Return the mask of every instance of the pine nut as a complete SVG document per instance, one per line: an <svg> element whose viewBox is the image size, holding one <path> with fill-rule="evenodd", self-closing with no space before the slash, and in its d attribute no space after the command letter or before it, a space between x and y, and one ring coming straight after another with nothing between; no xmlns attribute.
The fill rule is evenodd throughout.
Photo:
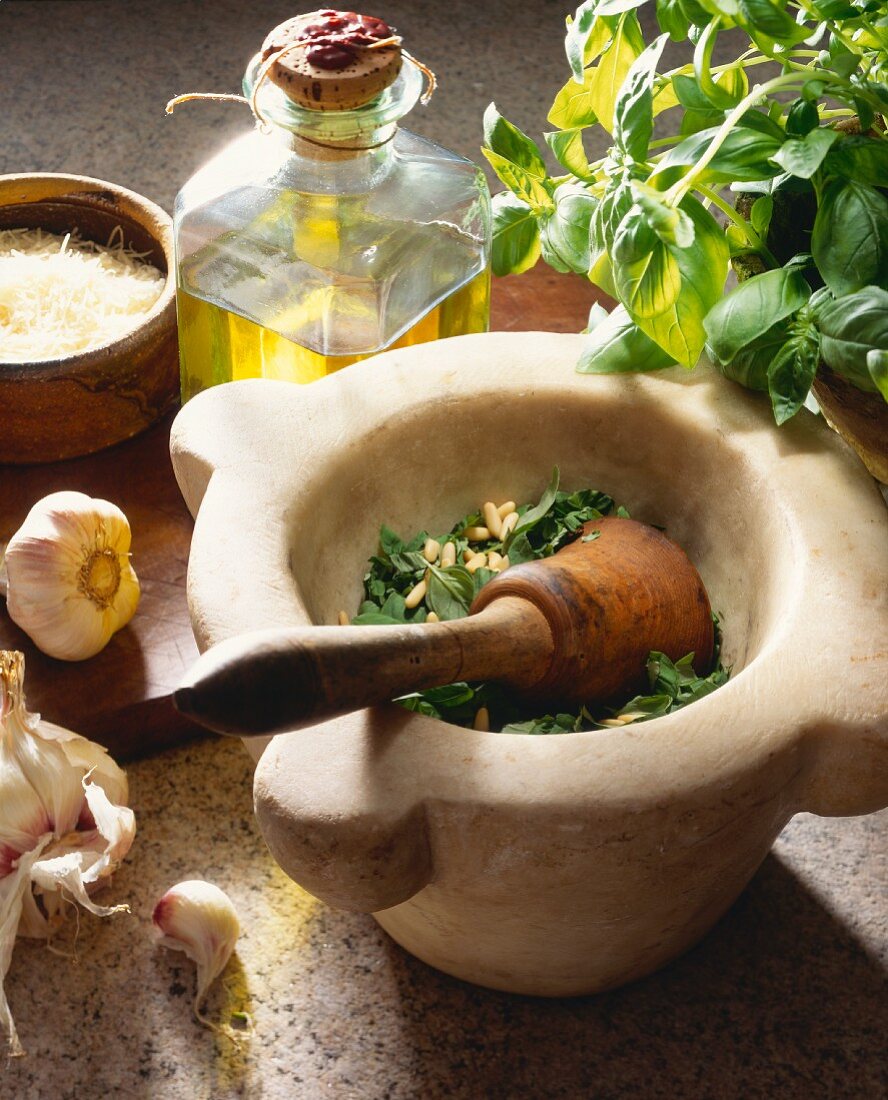
<svg viewBox="0 0 888 1100"><path fill-rule="evenodd" d="M501 538L504 539L508 536L517 524L519 517L517 511L512 511L502 520Z"/></svg>
<svg viewBox="0 0 888 1100"><path fill-rule="evenodd" d="M440 622L439 616L434 612L429 612L426 618L426 623L436 623Z"/></svg>
<svg viewBox="0 0 888 1100"><path fill-rule="evenodd" d="M475 557L479 555L479 552L471 548L467 548L467 549L463 551L463 561L466 565Z"/></svg>
<svg viewBox="0 0 888 1100"><path fill-rule="evenodd" d="M517 506L515 502L510 500L499 506L497 510L501 519L505 519L505 517L515 510Z"/></svg>
<svg viewBox="0 0 888 1100"><path fill-rule="evenodd" d="M502 572L509 568L511 563L510 562L508 555L503 556L499 565L499 571Z"/></svg>
<svg viewBox="0 0 888 1100"><path fill-rule="evenodd" d="M411 589L405 599L405 605L407 609L412 609L416 607L421 603L425 596L427 591L427 584L425 579L423 579Z"/></svg>
<svg viewBox="0 0 888 1100"><path fill-rule="evenodd" d="M425 542L423 550L423 557L430 563L435 563L438 559L440 551L440 544L432 538L428 538Z"/></svg>
<svg viewBox="0 0 888 1100"><path fill-rule="evenodd" d="M490 727L490 720L488 708L482 706L477 711L473 721L473 729L479 731L489 731Z"/></svg>
<svg viewBox="0 0 888 1100"><path fill-rule="evenodd" d="M338 621L339 625L344 626L350 625L350 618L345 610L340 610L338 614Z"/></svg>
<svg viewBox="0 0 888 1100"><path fill-rule="evenodd" d="M504 557L496 551L490 551L487 556L487 561L488 567L494 570L499 570Z"/></svg>
<svg viewBox="0 0 888 1100"><path fill-rule="evenodd" d="M441 553L440 565L445 568L455 565L456 561L456 547L455 543L449 541L445 543Z"/></svg>
<svg viewBox="0 0 888 1100"><path fill-rule="evenodd" d="M487 565L487 555L480 553L474 556L471 560L466 563L466 568L470 573L474 574L478 569Z"/></svg>
<svg viewBox="0 0 888 1100"><path fill-rule="evenodd" d="M483 541L488 541L491 536L490 530L484 526L474 526L465 528L463 535L470 541L478 542Z"/></svg>
<svg viewBox="0 0 888 1100"><path fill-rule="evenodd" d="M502 518L499 514L495 504L492 502L485 502L483 506L482 512L485 523L491 535L498 540L501 536L502 528Z"/></svg>

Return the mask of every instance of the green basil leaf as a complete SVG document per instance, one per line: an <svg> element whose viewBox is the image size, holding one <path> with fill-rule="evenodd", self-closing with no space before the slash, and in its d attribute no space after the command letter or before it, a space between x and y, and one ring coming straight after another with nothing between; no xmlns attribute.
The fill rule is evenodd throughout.
<svg viewBox="0 0 888 1100"><path fill-rule="evenodd" d="M582 84L584 68L596 59L611 39L613 30L609 22L598 18L595 11L599 0L588 0L578 7L572 20L569 21L565 42L565 51L575 82Z"/></svg>
<svg viewBox="0 0 888 1100"><path fill-rule="evenodd" d="M668 34L673 42L682 42L687 38L689 26L689 20L682 7L680 0L656 0L656 8L657 20L661 31Z"/></svg>
<svg viewBox="0 0 888 1100"><path fill-rule="evenodd" d="M635 205L622 223L616 237L612 257L619 299L638 323L661 314L675 303L681 289L681 274L675 252L659 238L650 225L643 211Z"/></svg>
<svg viewBox="0 0 888 1100"><path fill-rule="evenodd" d="M840 137L838 131L820 127L811 130L805 137L792 137L787 140L772 159L786 171L799 178L810 179L819 168L834 142Z"/></svg>
<svg viewBox="0 0 888 1100"><path fill-rule="evenodd" d="M768 392L768 371L777 353L790 337L789 325L785 322L780 322L742 349L727 363L721 363L712 351L710 354L718 370L727 378L749 389L757 391Z"/></svg>
<svg viewBox="0 0 888 1100"><path fill-rule="evenodd" d="M871 349L867 354L867 368L874 384L884 399L888 403L888 349Z"/></svg>
<svg viewBox="0 0 888 1100"><path fill-rule="evenodd" d="M351 625L385 626L394 625L403 625L406 620L387 615L379 611L368 611L360 613L351 619Z"/></svg>
<svg viewBox="0 0 888 1100"><path fill-rule="evenodd" d="M810 298L811 290L801 273L781 268L762 273L746 280L718 301L707 315L704 322L709 346L718 360L723 364L731 362L738 353L763 335L777 323L798 311Z"/></svg>
<svg viewBox="0 0 888 1100"><path fill-rule="evenodd" d="M777 353L768 371L768 383L775 420L780 426L798 412L808 396L819 362L819 343L815 329L811 332L793 336Z"/></svg>
<svg viewBox="0 0 888 1100"><path fill-rule="evenodd" d="M517 537L513 537L509 543L508 554L511 566L524 563L530 561L536 560L538 557L525 534L522 534Z"/></svg>
<svg viewBox="0 0 888 1100"><path fill-rule="evenodd" d="M786 131L788 135L802 137L819 126L820 120L816 103L804 98L799 98L792 103L786 117Z"/></svg>
<svg viewBox="0 0 888 1100"><path fill-rule="evenodd" d="M582 330L582 334L588 334L609 317L609 312L600 302L594 301L590 307L587 319L586 327Z"/></svg>
<svg viewBox="0 0 888 1100"><path fill-rule="evenodd" d="M396 591L391 591L380 609L380 614L399 622L403 622L407 621L407 610L404 597Z"/></svg>
<svg viewBox="0 0 888 1100"><path fill-rule="evenodd" d="M485 146L506 160L524 169L528 174L541 180L547 179L548 173L543 158L534 141L502 116L497 109L495 103L490 103L485 112L483 120Z"/></svg>
<svg viewBox="0 0 888 1100"><path fill-rule="evenodd" d="M762 240L766 240L771 218L773 214L774 202L771 195L761 195L754 201L750 211L750 222L754 230Z"/></svg>
<svg viewBox="0 0 888 1100"><path fill-rule="evenodd" d="M525 169L486 147L482 147L481 151L490 164L496 174L509 190L534 208L544 210L552 206L549 181L532 174Z"/></svg>
<svg viewBox="0 0 888 1100"><path fill-rule="evenodd" d="M627 172L621 177L614 177L609 180L601 200L593 215L590 225L590 261L589 279L611 297L617 296L610 255L617 230L634 203L629 176Z"/></svg>
<svg viewBox="0 0 888 1100"><path fill-rule="evenodd" d="M738 5L744 19L738 21L752 36L756 32L764 34L783 43L793 44L804 39L811 32L799 28L792 17L771 0L738 0Z"/></svg>
<svg viewBox="0 0 888 1100"><path fill-rule="evenodd" d="M690 217L681 209L668 205L664 200L662 194L638 181L632 181L630 185L635 202L639 206L649 225L663 242L682 248L689 248L694 242L694 228Z"/></svg>
<svg viewBox="0 0 888 1100"><path fill-rule="evenodd" d="M428 608L436 613L443 622L461 618L468 614L475 592L473 576L462 564L442 568L436 565L429 565L429 580L425 601Z"/></svg>
<svg viewBox="0 0 888 1100"><path fill-rule="evenodd" d="M537 505L520 516L517 523L508 537L503 543L503 553L511 556L510 548L519 536L525 535L543 519L553 506L556 496L560 479L560 471L556 465L553 469L551 481L544 491Z"/></svg>
<svg viewBox="0 0 888 1100"><path fill-rule="evenodd" d="M718 88L723 89L731 98L735 105L748 94L749 89L749 81L741 62L738 62L716 75L715 83Z"/></svg>
<svg viewBox="0 0 888 1100"><path fill-rule="evenodd" d="M383 525L380 531L380 545L382 552L388 555L402 552L405 548L405 544L399 536L387 526Z"/></svg>
<svg viewBox="0 0 888 1100"><path fill-rule="evenodd" d="M856 53L843 49L832 57L831 61L828 68L842 78L847 79L856 71L860 64L861 57Z"/></svg>
<svg viewBox="0 0 888 1100"><path fill-rule="evenodd" d="M620 15L611 41L603 51L597 65L584 73L584 82L588 88L590 106L600 124L610 132L614 121L616 105L621 87L633 64L646 48L636 12L630 11ZM561 125L549 115L550 119L555 125Z"/></svg>
<svg viewBox="0 0 888 1100"><path fill-rule="evenodd" d="M724 113L713 109L704 111L687 109L682 113L679 129L679 135L683 137L690 137L702 131L718 127L724 120ZM679 168L670 170L676 173L668 185L684 173Z"/></svg>
<svg viewBox="0 0 888 1100"><path fill-rule="evenodd" d="M583 126L575 128L544 133L544 138L560 164L579 179L586 180L591 178L590 166L583 142Z"/></svg>
<svg viewBox="0 0 888 1100"><path fill-rule="evenodd" d="M591 126L599 121L594 109L591 90L596 80L595 69L585 70L581 82L571 79L560 89L547 116L548 121L553 125L565 130Z"/></svg>
<svg viewBox="0 0 888 1100"><path fill-rule="evenodd" d="M616 146L636 161L643 161L647 156L649 144L653 130L653 85L658 63L668 35L662 34L657 38L638 56L629 69L617 95L614 111L614 124L613 135Z"/></svg>
<svg viewBox="0 0 888 1100"><path fill-rule="evenodd" d="M700 87L695 77L683 74L675 74L671 78L676 97L681 105L687 109L701 111L711 111L713 105Z"/></svg>
<svg viewBox="0 0 888 1100"><path fill-rule="evenodd" d="M582 728L583 720L583 715L564 714L546 715L536 719L522 722L513 722L503 726L501 733L517 733L537 735L554 735L575 732Z"/></svg>
<svg viewBox="0 0 888 1100"><path fill-rule="evenodd" d="M821 78L815 76L806 80L801 91L802 97L813 102L823 96L826 86L825 81Z"/></svg>
<svg viewBox="0 0 888 1100"><path fill-rule="evenodd" d="M493 222L491 263L495 275L519 274L534 266L540 255L540 237L537 217L529 205L508 191L499 193L493 197L492 204Z"/></svg>
<svg viewBox="0 0 888 1100"><path fill-rule="evenodd" d="M867 361L870 351L888 351L888 291L878 286L868 286L854 293L831 300L821 300L814 316L821 333L821 353L826 364L862 390L874 392L876 385Z"/></svg>
<svg viewBox="0 0 888 1100"><path fill-rule="evenodd" d="M590 223L598 202L581 184L563 184L556 189L554 197L555 209L541 222L540 241L544 260L558 270L573 272L585 276L590 266Z"/></svg>
<svg viewBox="0 0 888 1100"><path fill-rule="evenodd" d="M875 126L875 111L869 102L865 99L859 96L853 96L852 99L859 119L862 135L867 133Z"/></svg>
<svg viewBox="0 0 888 1100"><path fill-rule="evenodd" d="M824 165L825 173L843 176L856 182L872 186L888 186L888 140L881 138L873 138L862 134L842 136L829 151Z"/></svg>
<svg viewBox="0 0 888 1100"><path fill-rule="evenodd" d="M621 242L619 232L614 245L614 269L621 300L640 328L676 361L690 368L696 364L706 340L703 319L721 297L728 268L729 253L723 229L695 198L687 195L680 206L693 222L695 238L693 248L684 249L665 244L645 226L656 242L649 259L641 258L633 261L628 270L619 270L617 255ZM643 244L643 235L630 223L626 228L634 230L637 244ZM631 247L625 251L631 256Z"/></svg>
<svg viewBox="0 0 888 1100"><path fill-rule="evenodd" d="M472 701L477 693L467 682L458 682L453 684L425 689L422 694L425 699L436 707L456 707Z"/></svg>
<svg viewBox="0 0 888 1100"><path fill-rule="evenodd" d="M729 183L770 179L778 174L779 170L771 161L781 147L784 137L745 126L738 126L730 132L706 169L706 177L712 181ZM718 130L714 127L693 134L668 151L656 165L655 176L673 167L690 167L699 162Z"/></svg>
<svg viewBox="0 0 888 1100"><path fill-rule="evenodd" d="M821 18L833 20L853 18L859 14L856 8L846 0L818 0L817 5L817 10Z"/></svg>
<svg viewBox="0 0 888 1100"><path fill-rule="evenodd" d="M828 287L837 295L844 295L870 284L880 284L888 275L888 199L877 189L848 180L833 180L826 187L818 207L811 239L811 250L818 268Z"/></svg>
<svg viewBox="0 0 888 1100"><path fill-rule="evenodd" d="M708 23L694 49L694 71L701 90L715 107L725 109L735 106L740 97L735 96L723 85L717 85L711 73L712 54L721 25L721 19L717 16Z"/></svg>
<svg viewBox="0 0 888 1100"><path fill-rule="evenodd" d="M675 366L675 361L637 326L623 306L619 305L592 329L584 343L580 358L576 366L577 372L599 374L645 372Z"/></svg>

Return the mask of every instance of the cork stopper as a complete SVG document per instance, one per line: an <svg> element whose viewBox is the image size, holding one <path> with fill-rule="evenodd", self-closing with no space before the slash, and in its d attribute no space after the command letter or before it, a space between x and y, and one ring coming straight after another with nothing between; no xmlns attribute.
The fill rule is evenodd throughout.
<svg viewBox="0 0 888 1100"><path fill-rule="evenodd" d="M272 30L264 40L261 56L264 63L281 52L268 71L268 79L278 86L295 103L310 110L341 111L356 109L373 100L398 77L402 63L400 41L391 27L376 17L328 9L323 9L290 18Z"/></svg>

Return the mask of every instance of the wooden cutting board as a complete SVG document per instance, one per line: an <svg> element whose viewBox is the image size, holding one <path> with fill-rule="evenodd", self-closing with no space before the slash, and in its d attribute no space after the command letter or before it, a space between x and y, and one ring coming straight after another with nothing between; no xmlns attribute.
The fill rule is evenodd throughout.
<svg viewBox="0 0 888 1100"><path fill-rule="evenodd" d="M168 443L171 416L139 437L93 456L43 466L0 466L0 541L8 541L35 502L50 492L67 489L114 501L128 516L133 532L132 561L142 586L142 598L135 619L97 656L85 662L62 662L44 656L11 621L0 598L0 648L19 648L26 654L26 689L29 708L47 719L105 744L121 760L142 756L197 737L205 732L178 715L169 700L184 671L197 658L186 601L186 580L192 521L179 493L169 460ZM589 307L599 292L580 277L560 275L541 265L523 276L494 279L491 329L577 331L585 326Z"/></svg>

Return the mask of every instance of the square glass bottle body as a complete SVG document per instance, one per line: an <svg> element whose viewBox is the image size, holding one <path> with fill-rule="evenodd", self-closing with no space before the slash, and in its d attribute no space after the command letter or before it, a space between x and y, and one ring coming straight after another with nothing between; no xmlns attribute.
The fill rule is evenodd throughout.
<svg viewBox="0 0 888 1100"><path fill-rule="evenodd" d="M273 124L233 142L193 176L177 196L175 216L183 401L208 386L238 378L269 377L308 382L385 349L463 333L487 330L489 315L489 194L482 172L470 162L396 126L394 121L418 95L420 77L409 65L373 105L333 116L296 107L273 87L265 102Z"/></svg>

